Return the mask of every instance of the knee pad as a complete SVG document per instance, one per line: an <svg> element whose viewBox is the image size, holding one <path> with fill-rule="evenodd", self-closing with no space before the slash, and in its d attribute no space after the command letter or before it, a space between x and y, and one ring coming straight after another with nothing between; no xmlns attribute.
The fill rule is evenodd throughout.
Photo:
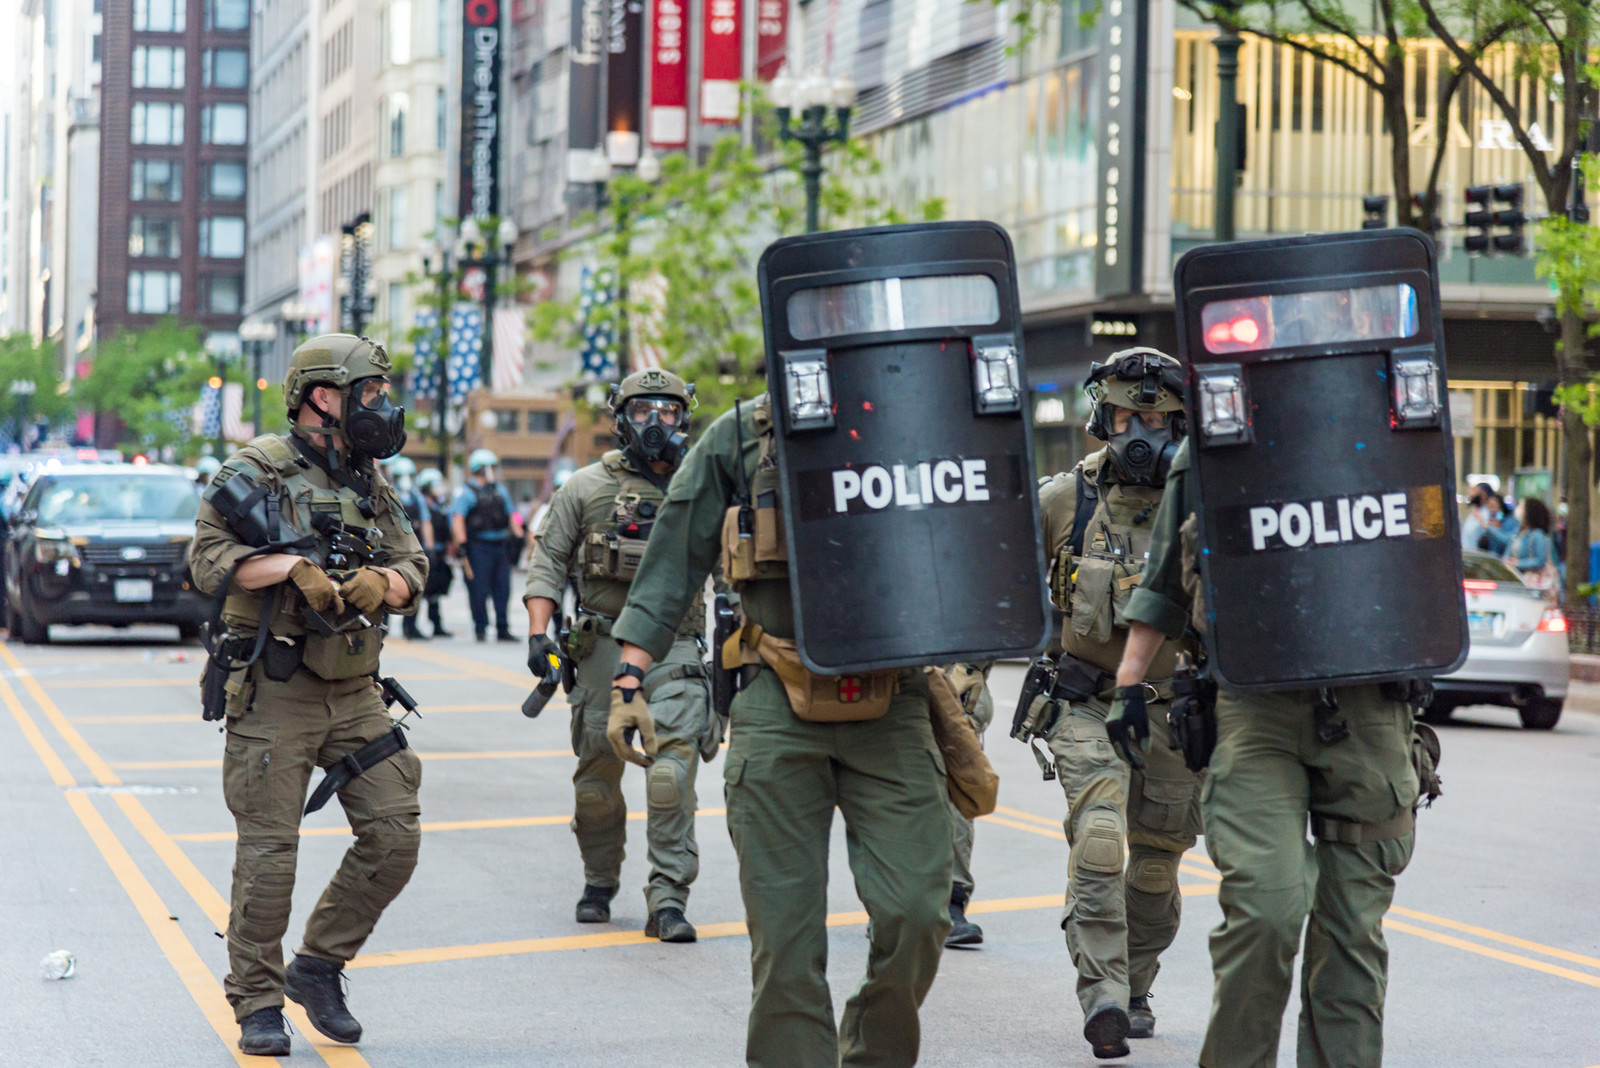
<svg viewBox="0 0 1600 1068"><path fill-rule="evenodd" d="M680 768L674 761L657 759L646 772L648 806L655 809L674 809L678 807L682 794L679 783Z"/></svg>
<svg viewBox="0 0 1600 1068"><path fill-rule="evenodd" d="M596 824L614 821L615 809L611 792L600 787L591 785L577 787L575 794L575 823L587 823Z"/></svg>
<svg viewBox="0 0 1600 1068"><path fill-rule="evenodd" d="M1171 893L1177 886L1177 859L1171 856L1159 855L1136 855L1131 866L1129 885L1133 890L1154 895Z"/></svg>
<svg viewBox="0 0 1600 1068"><path fill-rule="evenodd" d="M1094 808L1083 814L1080 825L1080 838L1074 851L1076 855L1073 864L1075 870L1107 874L1119 873L1123 870L1124 860L1125 818L1120 811L1109 808Z"/></svg>

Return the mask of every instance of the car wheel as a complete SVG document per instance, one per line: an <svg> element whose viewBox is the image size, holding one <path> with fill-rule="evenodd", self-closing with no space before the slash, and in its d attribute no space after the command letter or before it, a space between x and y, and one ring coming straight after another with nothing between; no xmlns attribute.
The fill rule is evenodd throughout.
<svg viewBox="0 0 1600 1068"><path fill-rule="evenodd" d="M1531 698L1522 706L1518 708L1518 713L1524 728L1532 730L1551 730L1560 719L1565 699L1539 697Z"/></svg>
<svg viewBox="0 0 1600 1068"><path fill-rule="evenodd" d="M48 626L37 619L29 609L26 597L11 612L12 621L16 624L16 634L23 643L31 645L47 644L49 640Z"/></svg>
<svg viewBox="0 0 1600 1068"><path fill-rule="evenodd" d="M1442 725L1449 722L1456 706L1452 701L1441 696L1436 695L1427 707L1421 711L1420 719L1425 723L1432 725Z"/></svg>

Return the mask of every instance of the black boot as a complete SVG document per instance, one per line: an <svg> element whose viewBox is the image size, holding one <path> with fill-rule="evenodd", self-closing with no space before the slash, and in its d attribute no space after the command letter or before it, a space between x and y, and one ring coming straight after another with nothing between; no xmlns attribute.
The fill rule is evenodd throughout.
<svg viewBox="0 0 1600 1068"><path fill-rule="evenodd" d="M1108 1003L1098 1007L1089 1017L1084 1025L1083 1034L1091 1046L1095 1059L1107 1059L1128 1056L1131 1052L1126 1041L1130 1032L1129 1018L1125 1009L1117 1003Z"/></svg>
<svg viewBox="0 0 1600 1068"><path fill-rule="evenodd" d="M260 1056L288 1056L290 1052L290 1042L281 1008L272 1007L258 1010L240 1021L241 1035L238 1041L239 1049L246 1054Z"/></svg>
<svg viewBox="0 0 1600 1068"><path fill-rule="evenodd" d="M1140 1039L1154 1037L1155 1017L1150 1005L1150 994L1131 997L1128 1012L1130 1024L1129 1038Z"/></svg>
<svg viewBox="0 0 1600 1068"><path fill-rule="evenodd" d="M450 638L454 637L453 633L447 630L442 621L442 612L438 597L429 601L429 616L432 627L432 638Z"/></svg>
<svg viewBox="0 0 1600 1068"><path fill-rule="evenodd" d="M969 892L962 887L952 886L949 910L951 928L944 942L945 947L967 947L980 945L983 941L983 933L981 927L966 918L965 909L969 901Z"/></svg>
<svg viewBox="0 0 1600 1068"><path fill-rule="evenodd" d="M616 887L606 888L586 884L583 894L575 908L575 920L579 923L606 923L610 921L610 903L617 892Z"/></svg>
<svg viewBox="0 0 1600 1068"><path fill-rule="evenodd" d="M642 933L647 937L658 938L661 942L676 943L694 943L697 939L697 932L693 925L687 920L682 910L674 907L666 907L652 913Z"/></svg>
<svg viewBox="0 0 1600 1068"><path fill-rule="evenodd" d="M298 954L286 969L284 992L287 997L302 1006L314 1027L324 1035L339 1042L354 1043L360 1040L362 1028L348 1011L341 984L343 964Z"/></svg>
<svg viewBox="0 0 1600 1068"><path fill-rule="evenodd" d="M402 623L402 629L403 635L407 640L422 641L427 640L427 636L420 631L415 616L404 616Z"/></svg>

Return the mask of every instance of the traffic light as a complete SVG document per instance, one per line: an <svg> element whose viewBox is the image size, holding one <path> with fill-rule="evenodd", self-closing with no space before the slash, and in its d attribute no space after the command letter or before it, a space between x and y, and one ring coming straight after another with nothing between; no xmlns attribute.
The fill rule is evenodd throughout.
<svg viewBox="0 0 1600 1068"><path fill-rule="evenodd" d="M1361 198L1364 215L1362 226L1363 230L1385 229L1389 226L1387 221L1389 197L1385 195L1366 195Z"/></svg>
<svg viewBox="0 0 1600 1068"><path fill-rule="evenodd" d="M1464 191L1464 198L1469 206L1465 214L1464 225L1470 230L1464 240L1464 248L1470 253L1492 254L1491 232L1494 213L1488 209L1493 195L1493 186L1471 186Z"/></svg>
<svg viewBox="0 0 1600 1068"><path fill-rule="evenodd" d="M1525 213L1521 210L1524 197L1524 186L1518 183L1495 186L1494 193L1495 200L1506 205L1505 209L1494 211L1493 220L1495 226L1507 229L1508 233L1494 235L1494 246L1497 251L1519 256L1526 254L1524 229L1528 219Z"/></svg>

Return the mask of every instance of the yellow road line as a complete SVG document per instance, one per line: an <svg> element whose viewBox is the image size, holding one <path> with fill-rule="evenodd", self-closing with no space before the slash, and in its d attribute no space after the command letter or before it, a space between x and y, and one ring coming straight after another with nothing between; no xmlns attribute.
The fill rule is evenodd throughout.
<svg viewBox="0 0 1600 1068"><path fill-rule="evenodd" d="M48 685L53 689L113 689L167 687L192 687L198 689L198 676L191 674L182 677L172 678L136 678L48 681ZM469 679L474 676L455 672L447 673L431 673L409 674L405 681L460 681Z"/></svg>
<svg viewBox="0 0 1600 1068"><path fill-rule="evenodd" d="M636 931L611 931L596 934L549 937L467 945L363 954L346 966L351 969L434 963L585 949L654 944L657 940ZM1058 895L975 901L967 908L968 914L993 914L1005 912L1060 908L1062 903ZM748 935L748 927L743 921L700 925L696 929L701 940ZM826 924L829 928L864 926L870 918L864 910L828 914ZM1181 892L1186 896L1204 895L1216 892L1212 886L1184 886Z"/></svg>
<svg viewBox="0 0 1600 1068"><path fill-rule="evenodd" d="M497 829L548 826L562 826L570 824L572 818L569 814L555 816L495 818L473 820L421 822L422 832ZM237 833L229 831L177 834L170 836L176 841L201 843L210 842L234 841ZM347 827L301 828L300 837L328 837L349 835L353 832ZM703 808L696 811L698 817L725 816L726 810L722 808ZM647 819L646 812L629 812L626 818L632 822Z"/></svg>
<svg viewBox="0 0 1600 1068"><path fill-rule="evenodd" d="M1579 954L1486 929L1399 906L1391 906L1390 913L1430 923L1476 936L1483 939L1502 943L1600 970L1600 959Z"/></svg>
<svg viewBox="0 0 1600 1068"><path fill-rule="evenodd" d="M1476 954L1571 980L1594 987L1600 987L1600 976L1584 973L1493 948L1390 919L1385 918L1384 923L1385 928L1399 931Z"/></svg>
<svg viewBox="0 0 1600 1068"><path fill-rule="evenodd" d="M1024 811L1004 806L997 805L996 812L1020 819L1038 823L1058 829L1062 829L1062 821L1041 816Z"/></svg>
<svg viewBox="0 0 1600 1068"><path fill-rule="evenodd" d="M241 1065L259 1064L237 1050L233 1012L222 990L180 928L173 925L170 912L86 794L68 792L67 799L175 969L219 1037ZM163 832L135 796L117 795L116 802L216 927L226 929L228 911L219 894ZM58 708L35 684L28 689L44 713L103 785L115 785L121 782L91 747L68 725ZM371 1068L357 1050L324 1040L297 1005L285 1003L285 1013L330 1068ZM32 731L25 730L48 767L59 768L67 781L57 784L67 786L76 784L4 679L0 676L0 695L20 720L27 720ZM16 658L6 646L0 644L0 657L15 666Z"/></svg>
<svg viewBox="0 0 1600 1068"><path fill-rule="evenodd" d="M74 715L67 718L76 723L101 725L114 724L201 723L196 712L178 714L94 715ZM485 704L451 705L432 707L424 704L419 706L419 712L422 717L438 714L517 711L521 706L512 704ZM568 707L564 700L553 700L546 709ZM568 756L571 750L566 750Z"/></svg>
<svg viewBox="0 0 1600 1068"><path fill-rule="evenodd" d="M424 761L438 761L569 757L573 755L570 749L548 750L512 750L504 751L431 753L418 751L417 755ZM220 768L221 759L200 760L121 762L115 763L110 766L120 770L166 770Z"/></svg>
<svg viewBox="0 0 1600 1068"><path fill-rule="evenodd" d="M404 650L404 654L429 662L469 673L472 677L502 682L524 691L531 691L535 681L529 672L506 669L465 656L448 653L419 644L390 639L385 646L393 645Z"/></svg>

